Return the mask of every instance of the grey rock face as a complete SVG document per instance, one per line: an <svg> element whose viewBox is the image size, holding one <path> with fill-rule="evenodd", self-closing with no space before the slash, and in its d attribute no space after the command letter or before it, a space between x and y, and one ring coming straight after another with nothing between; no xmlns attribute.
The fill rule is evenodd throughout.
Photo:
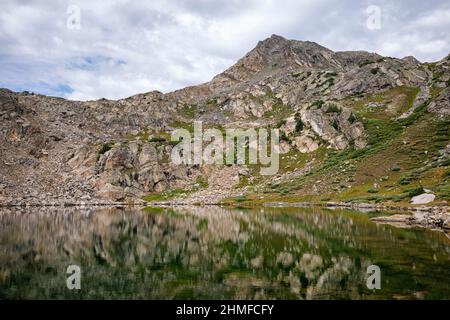
<svg viewBox="0 0 450 320"><path fill-rule="evenodd" d="M429 106L428 107L428 111L431 112L436 113L439 115L446 115L446 116L450 115L450 87L445 87L441 92L435 101L431 102Z"/></svg>
<svg viewBox="0 0 450 320"><path fill-rule="evenodd" d="M166 190L171 187L179 186L188 187L193 181L198 174L196 169L183 165L175 166L168 162L162 162L158 154L156 143L145 142L141 141L132 141L125 144L117 143L109 150L103 154L99 154L98 147L94 146L81 148L75 152L73 157L69 162L73 170L79 172L90 172L89 178L95 185L101 194L116 201L120 201L128 198L141 197L151 192L161 192ZM170 153L170 149L166 151Z"/></svg>

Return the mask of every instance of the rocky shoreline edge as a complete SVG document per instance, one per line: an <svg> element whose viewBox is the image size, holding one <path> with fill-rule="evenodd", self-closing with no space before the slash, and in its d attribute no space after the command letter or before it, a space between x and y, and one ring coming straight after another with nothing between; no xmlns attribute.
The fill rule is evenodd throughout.
<svg viewBox="0 0 450 320"><path fill-rule="evenodd" d="M383 216L378 216L370 219L376 223L387 224L402 228L420 227L434 230L443 231L450 239L450 207L446 206L420 206L416 207L387 205L366 203L348 203L330 202L324 203L302 202L267 202L257 205L264 207L280 208L297 207L319 207L333 209L350 209L364 212L373 211L392 212L407 212L407 214L395 214ZM175 200L170 201L156 202L149 202L141 201L132 203L120 202L61 202L39 203L0 203L0 208L11 208L15 207L19 208L60 207L170 207L195 206L217 206L232 207L237 206L242 207L246 207L246 205L224 203L219 201L215 203L198 203L194 204L189 201Z"/></svg>
<svg viewBox="0 0 450 320"><path fill-rule="evenodd" d="M408 212L408 214L396 214L384 216L380 216L371 218L371 221L381 224L387 224L401 228L410 228L417 227L444 232L450 240L450 214L448 206L430 206L410 207L404 206L378 205L365 203L361 204L337 203L312 204L308 203L292 203L290 207L309 207L313 206L318 207L325 207L333 209L350 209L367 212L368 211L399 212L397 211ZM277 207L283 207L284 203L268 203L264 206Z"/></svg>
<svg viewBox="0 0 450 320"><path fill-rule="evenodd" d="M174 206L185 206L189 205L202 206L241 206L239 203L231 204L221 201L205 202L196 202L179 200L158 201L154 201L150 202L142 200L141 201L125 202L97 201L90 202L80 201L79 202L73 201L35 202L12 202L0 203L0 207L50 207L89 206ZM317 203L319 202L286 202L280 201L278 202L267 202L259 203L255 206L272 207L319 207L336 208L353 209L363 211L367 210L388 211L404 211L413 212L417 211L424 212L450 212L450 206L438 206L440 205L428 206L423 205L414 207L410 206L401 206L366 203L331 202Z"/></svg>

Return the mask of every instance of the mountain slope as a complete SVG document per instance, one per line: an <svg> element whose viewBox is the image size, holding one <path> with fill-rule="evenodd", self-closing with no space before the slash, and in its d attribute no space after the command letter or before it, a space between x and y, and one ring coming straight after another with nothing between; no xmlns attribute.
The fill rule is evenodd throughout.
<svg viewBox="0 0 450 320"><path fill-rule="evenodd" d="M413 196L428 188L436 197L434 204L444 204L450 200L449 174L450 56L436 63L423 64L411 57L396 59L365 52L334 52L312 42L290 40L274 35L263 41L234 65L207 83L166 94L154 91L115 101L105 100L78 102L28 93L15 93L5 89L0 89L0 150L0 203L57 203L137 201L145 196L147 200L165 200L180 196L187 202L216 202L226 197L240 195L228 201L250 199L254 202L278 200L293 201L364 201L408 203ZM192 130L193 120L203 120L204 127L225 128L247 128L278 127L281 133L281 165L278 175L267 177L259 176L259 166L175 166L168 161L172 145L169 140L170 132L177 127Z"/></svg>

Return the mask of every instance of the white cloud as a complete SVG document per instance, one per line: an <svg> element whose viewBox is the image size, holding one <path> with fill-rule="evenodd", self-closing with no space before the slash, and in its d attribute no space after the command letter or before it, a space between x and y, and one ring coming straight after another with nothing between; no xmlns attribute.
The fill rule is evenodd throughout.
<svg viewBox="0 0 450 320"><path fill-rule="evenodd" d="M121 0L99 1L82 0L66 1L33 1L3 0L0 16L0 85L17 90L29 90L63 96L73 99L122 98L141 92L156 90L166 92L207 81L234 63L261 40L275 33L294 39L315 41L334 50L366 50L399 57L413 55L422 60L438 60L450 52L450 36L448 32L450 9L445 1L396 1L380 0L375 3L382 8L382 29L375 31L367 30L365 8L372 3L368 1L356 5L354 1L308 0L279 0L249 1L227 0L212 1L202 0L169 1L155 0L146 2ZM66 29L67 7L74 4L81 8L81 30Z"/></svg>
<svg viewBox="0 0 450 320"><path fill-rule="evenodd" d="M436 10L432 12L422 16L417 19L413 24L418 27L429 28L439 28L443 27L448 29L450 26L450 10L446 9L448 10Z"/></svg>

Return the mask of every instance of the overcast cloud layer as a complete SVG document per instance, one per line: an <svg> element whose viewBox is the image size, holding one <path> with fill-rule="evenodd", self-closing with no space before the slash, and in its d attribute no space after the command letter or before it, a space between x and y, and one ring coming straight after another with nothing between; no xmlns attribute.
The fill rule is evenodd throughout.
<svg viewBox="0 0 450 320"><path fill-rule="evenodd" d="M335 51L346 50L365 50L389 56L401 57L412 55L422 61L438 61L450 52L450 0L371 1L289 0L266 1L262 0L226 0L212 1L200 0L158 1L97 1L93 0L49 1L2 0L0 15L0 86L19 91L25 90L79 100L106 98L115 99L153 90L166 92L207 81L233 64L260 41L275 33L290 39L314 41ZM377 5L381 10L381 29L370 30L365 23L369 15L366 10L369 5ZM71 29L67 27L69 5L80 7L80 29Z"/></svg>

